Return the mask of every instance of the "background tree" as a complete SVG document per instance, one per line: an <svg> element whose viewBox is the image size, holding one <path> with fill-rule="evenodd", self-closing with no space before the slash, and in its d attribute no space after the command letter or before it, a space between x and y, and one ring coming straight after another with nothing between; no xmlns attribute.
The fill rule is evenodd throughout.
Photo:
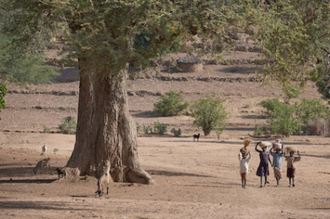
<svg viewBox="0 0 330 219"><path fill-rule="evenodd" d="M225 128L226 120L228 116L228 114L225 109L223 105L224 100L219 97L210 95L205 98L196 100L192 105L190 108L192 115L195 119L193 123L199 128L201 127L203 131L205 136L209 135L212 130L221 131Z"/></svg>
<svg viewBox="0 0 330 219"><path fill-rule="evenodd" d="M268 63L266 64L264 78L271 81L279 81L283 86L284 92L290 95L298 87L304 87L307 79L312 78L315 82L323 96L329 98L329 82L330 28L329 24L330 12L329 2L322 0L315 1L301 0L285 1L287 0L279 0L275 1L270 1L267 6L253 9L249 18L251 24L256 27L255 34L250 38L255 40L263 50L264 56L268 59Z"/></svg>
<svg viewBox="0 0 330 219"><path fill-rule="evenodd" d="M2 108L3 110L5 107L5 103L4 98L5 94L6 96L7 90L6 86L2 83L0 83L0 113ZM1 116L0 118L1 120Z"/></svg>
<svg viewBox="0 0 330 219"><path fill-rule="evenodd" d="M11 16L11 13L16 13L13 11L10 13L0 8L0 75L2 79L6 79L12 82L18 82L28 84L35 84L50 83L52 78L58 74L55 68L51 66L45 65L45 57L44 52L47 49L45 43L47 39L41 40L44 41L37 46L31 47L28 49L21 46L16 47L12 47L10 43L15 40L15 36L9 35L4 33L4 24L6 20L10 20Z"/></svg>

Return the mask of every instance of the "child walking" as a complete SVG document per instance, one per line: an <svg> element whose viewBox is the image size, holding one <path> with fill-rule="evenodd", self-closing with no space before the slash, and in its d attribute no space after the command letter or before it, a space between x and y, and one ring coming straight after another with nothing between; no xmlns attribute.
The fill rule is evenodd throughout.
<svg viewBox="0 0 330 219"><path fill-rule="evenodd" d="M252 158L252 157L249 151L247 155L247 153L244 153L240 152L239 156L240 166L240 171L242 183L242 188L245 188L246 186L247 176L248 172L249 164Z"/></svg>
<svg viewBox="0 0 330 219"><path fill-rule="evenodd" d="M295 151L293 150L289 151L290 155L289 157L286 157L287 165L287 176L289 179L289 187L291 187L291 184L294 188L295 186L295 181L294 183L295 177L296 164L295 163L301 160L301 157L299 151L297 151L298 157L294 157L294 155Z"/></svg>
<svg viewBox="0 0 330 219"><path fill-rule="evenodd" d="M282 157L285 156L282 146L275 143L274 146L270 151L271 156L272 154L273 160L273 165L272 165L274 169L274 175L277 181L277 186L279 186L279 182L282 177L282 171L281 167ZM274 148L275 148L275 152L273 152L273 148Z"/></svg>
<svg viewBox="0 0 330 219"><path fill-rule="evenodd" d="M260 176L260 187L266 187L267 181L267 176L269 175L269 171L268 160L271 165L272 165L272 163L270 159L270 152L266 151L267 147L268 144L272 145L270 142L265 142L265 143L261 142L258 142L255 147L255 149L258 153L259 151L260 162L257 171L256 175L259 176ZM261 150L257 149L258 145L263 149ZM263 186L263 184L263 177L265 177L265 181ZM267 145L265 144L266 143L267 143Z"/></svg>

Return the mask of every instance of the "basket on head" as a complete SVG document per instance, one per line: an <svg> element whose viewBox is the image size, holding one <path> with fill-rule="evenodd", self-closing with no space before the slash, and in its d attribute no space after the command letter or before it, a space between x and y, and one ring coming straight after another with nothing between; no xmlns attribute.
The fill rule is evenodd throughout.
<svg viewBox="0 0 330 219"><path fill-rule="evenodd" d="M280 149L282 149L282 144L278 143L274 143L273 146L274 151L275 150Z"/></svg>
<svg viewBox="0 0 330 219"><path fill-rule="evenodd" d="M244 147L250 146L249 145L252 141L249 139L244 139L243 144L244 142Z"/></svg>
<svg viewBox="0 0 330 219"><path fill-rule="evenodd" d="M290 153L291 151L296 152L297 152L297 148L293 146L289 146L291 147L286 147L285 150L286 154Z"/></svg>
<svg viewBox="0 0 330 219"><path fill-rule="evenodd" d="M263 141L258 143L259 147L264 148L272 147L274 145L270 142L266 141Z"/></svg>

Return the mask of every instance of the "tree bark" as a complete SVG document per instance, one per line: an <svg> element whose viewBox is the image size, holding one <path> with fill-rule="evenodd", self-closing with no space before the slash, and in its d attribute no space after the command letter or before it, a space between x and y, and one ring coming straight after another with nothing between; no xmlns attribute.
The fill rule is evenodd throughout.
<svg viewBox="0 0 330 219"><path fill-rule="evenodd" d="M78 169L77 173L81 175L93 175L100 178L109 164L111 165L111 176L115 182L132 182L148 184L153 183L151 176L145 171L140 166L138 155L136 127L129 112L126 87L126 70L122 70L119 74L115 75L107 74L100 72L93 72L89 74L84 74L80 70L80 81L77 129L75 146L71 156L66 166L68 168Z"/></svg>

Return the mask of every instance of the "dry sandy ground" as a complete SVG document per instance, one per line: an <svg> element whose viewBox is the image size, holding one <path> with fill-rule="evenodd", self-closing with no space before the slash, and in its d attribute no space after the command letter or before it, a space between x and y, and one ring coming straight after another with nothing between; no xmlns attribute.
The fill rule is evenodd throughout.
<svg viewBox="0 0 330 219"><path fill-rule="evenodd" d="M169 133L164 136L146 135L141 131L138 138L140 163L154 178L156 185L145 185L121 183L110 183L110 194L99 198L94 195L97 187L95 178L89 177L73 182L62 180L58 181L56 174L45 173L34 175L32 169L41 158L41 146L45 143L48 147L49 155L52 161L52 169L64 166L69 158L75 142L75 135L49 134L41 133L46 126L54 131L66 116L77 116L78 95L70 95L78 91L79 85L76 74L68 70L61 75L62 79L50 85L30 86L28 90L42 93L28 94L20 93L28 89L12 84L7 84L7 88L11 91L5 98L7 108L1 112L0 131L0 218L122 218L249 218L330 218L330 176L329 165L330 153L329 138L310 136L293 136L283 139L284 144L297 146L302 154L302 160L298 163L295 188L288 188L288 179L284 177L279 187L275 187L276 182L271 169L268 188L259 188L259 179L255 174L260 159L251 145L252 160L246 189L241 188L239 170L238 153L243 144L241 138L252 134L255 124L265 124L265 119L261 114L262 108L257 105L261 100L276 97L281 98L281 93L279 88L260 87L260 82L225 82L213 81L207 82L194 80L185 82L181 81L170 82L151 79L128 81L128 91L137 93L143 91L164 93L170 90L181 91L186 101L190 101L214 93L221 93L225 99L224 103L231 115L226 129L218 140L213 132L209 137L202 136L199 142L193 142L192 135L201 131L192 125L192 118L187 116L159 117L151 113L154 103L159 100L158 96L148 94L129 96L130 109L135 121L141 125L151 125L157 121L168 124L168 130L174 127L183 129L182 137L177 138ZM162 75L171 77L194 76L208 77L247 78L254 76L251 72L256 66L226 66L214 65L207 66L202 72L173 74L162 71ZM309 84L301 98L321 98L312 84ZM67 92L63 95L57 95L56 92ZM53 149L58 149L57 154L53 153ZM283 160L284 171L287 166Z"/></svg>
<svg viewBox="0 0 330 219"><path fill-rule="evenodd" d="M32 218L209 218L329 218L330 210L330 174L329 170L330 148L322 138L314 137L291 137L284 140L285 145L295 145L302 153L302 160L298 163L295 188L289 188L287 178L282 179L279 187L275 187L276 182L271 169L268 188L259 188L259 179L255 174L259 159L257 152L252 151L253 159L251 163L247 189L241 188L237 155L239 150L242 146L242 141L232 139L219 141L211 138L201 138L199 142L193 142L191 137L139 137L139 152L141 164L154 178L156 185L147 185L116 183L110 183L110 194L99 198L94 195L96 188L96 179L91 177L83 178L77 182L69 182L64 180L56 181L57 175L51 175L46 173L34 175L32 169L40 157L40 145L46 141L50 152L55 148L59 149L57 154L50 153L53 167L64 166L73 148L74 136L57 134L1 133L0 138L2 145L0 151L0 218L20 218L24 216Z"/></svg>

